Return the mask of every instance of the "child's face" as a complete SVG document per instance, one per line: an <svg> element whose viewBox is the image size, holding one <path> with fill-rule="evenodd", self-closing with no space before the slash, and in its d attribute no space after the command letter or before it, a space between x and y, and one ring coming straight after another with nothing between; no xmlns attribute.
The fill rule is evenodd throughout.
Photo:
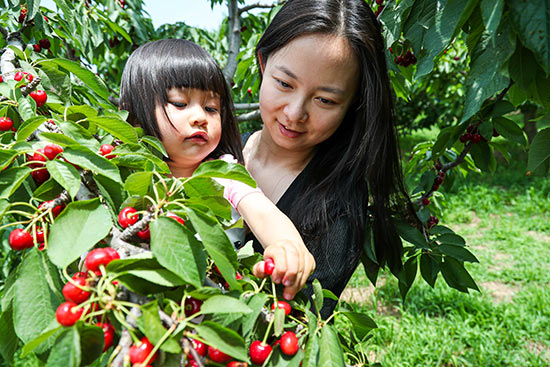
<svg viewBox="0 0 550 367"><path fill-rule="evenodd" d="M165 108L168 120L161 106L156 107L155 114L161 134L161 140L171 160L169 164L173 175L177 177L190 176L202 161L218 146L221 136L221 122L220 99L218 95L212 92L197 89L173 88L167 91L168 101Z"/></svg>

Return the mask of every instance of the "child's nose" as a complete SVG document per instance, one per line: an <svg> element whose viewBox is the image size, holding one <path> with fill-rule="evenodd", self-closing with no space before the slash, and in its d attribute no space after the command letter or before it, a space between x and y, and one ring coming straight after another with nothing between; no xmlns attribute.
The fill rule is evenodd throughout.
<svg viewBox="0 0 550 367"><path fill-rule="evenodd" d="M192 108L190 122L193 125L203 125L207 123L206 114L205 109L200 106L195 106Z"/></svg>

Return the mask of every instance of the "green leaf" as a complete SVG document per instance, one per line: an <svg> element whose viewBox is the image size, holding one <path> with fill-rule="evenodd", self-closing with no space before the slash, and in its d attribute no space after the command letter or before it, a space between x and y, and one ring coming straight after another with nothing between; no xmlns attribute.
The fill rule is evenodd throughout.
<svg viewBox="0 0 550 367"><path fill-rule="evenodd" d="M458 246L465 246L465 240L460 236L453 233L443 233L437 237L437 240L442 243L447 244Z"/></svg>
<svg viewBox="0 0 550 367"><path fill-rule="evenodd" d="M79 320L75 326L78 332L80 341L81 361L81 365L87 366L97 359L102 353L104 345L104 334L102 328L95 326L86 324Z"/></svg>
<svg viewBox="0 0 550 367"><path fill-rule="evenodd" d="M100 145L93 135L86 129L80 125L72 121L63 121L58 123L58 125L65 135L73 139L79 143L83 145L92 151L95 152L99 151Z"/></svg>
<svg viewBox="0 0 550 367"><path fill-rule="evenodd" d="M103 116L90 118L89 117L88 121L97 125L115 137L121 140L126 143L138 143L137 135L134 128L130 124L123 120L119 118Z"/></svg>
<svg viewBox="0 0 550 367"><path fill-rule="evenodd" d="M200 337L204 339L205 343L233 357L238 360L244 361L248 361L248 354L245 347L244 339L236 332L210 321L204 321L194 327Z"/></svg>
<svg viewBox="0 0 550 367"><path fill-rule="evenodd" d="M189 218L193 226L201 238L202 244L217 266L222 275L229 285L231 289L241 290L241 285L237 282L235 273L238 265L236 253L226 233L216 219L201 210L196 210L192 208L185 208L185 213Z"/></svg>
<svg viewBox="0 0 550 367"><path fill-rule="evenodd" d="M55 133L43 132L39 134L39 137L43 140L64 146L71 145L78 145L79 143L75 140L65 135L60 133Z"/></svg>
<svg viewBox="0 0 550 367"><path fill-rule="evenodd" d="M546 0L532 0L528 1L520 0L510 0L506 2L510 9L512 21L522 43L534 53L538 62L548 75L550 73L550 35L548 29L550 22L550 3Z"/></svg>
<svg viewBox="0 0 550 367"><path fill-rule="evenodd" d="M150 145L162 154L163 156L168 158L168 155L161 141L158 139L152 136L144 135L146 136L141 137L140 139Z"/></svg>
<svg viewBox="0 0 550 367"><path fill-rule="evenodd" d="M0 169L2 170L11 164L17 155L19 153L15 150L5 149L0 149Z"/></svg>
<svg viewBox="0 0 550 367"><path fill-rule="evenodd" d="M79 190L81 182L80 175L77 169L70 164L60 160L57 159L53 160L48 160L46 163L46 167L52 178L68 191L69 195L74 199Z"/></svg>
<svg viewBox="0 0 550 367"><path fill-rule="evenodd" d="M301 367L318 367L319 363L318 359L319 357L319 350L320 348L319 343L319 339L316 333L311 333L308 340L305 350L303 362Z"/></svg>
<svg viewBox="0 0 550 367"><path fill-rule="evenodd" d="M279 337L281 336L283 331L284 331L285 318L285 311L281 308L276 307L278 308L275 309L274 316L273 333L275 337Z"/></svg>
<svg viewBox="0 0 550 367"><path fill-rule="evenodd" d="M514 142L521 144L522 146L526 146L527 140L523 131L513 120L503 117L493 117L493 123L496 131L504 137Z"/></svg>
<svg viewBox="0 0 550 367"><path fill-rule="evenodd" d="M13 305L15 330L19 338L25 343L29 342L40 335L55 317L55 311L61 302L61 297L52 291L49 278L45 274L51 274L48 270L45 264L45 255L33 248L23 260L19 272L19 276L15 284L15 296ZM38 310L41 312L29 312L29 310Z"/></svg>
<svg viewBox="0 0 550 367"><path fill-rule="evenodd" d="M535 171L539 167L544 164L548 162L550 158L550 128L546 128L538 132L534 138L532 142L529 150L528 161L528 165L527 169L530 171Z"/></svg>
<svg viewBox="0 0 550 367"><path fill-rule="evenodd" d="M320 341L319 346L319 367L337 367L339 366L344 367L345 365L343 353L338 337L337 333L331 324L327 324L322 328Z"/></svg>
<svg viewBox="0 0 550 367"><path fill-rule="evenodd" d="M176 274L190 284L197 288L201 287L206 273L206 256L200 242L196 239L191 231L174 220L167 217L161 217L150 223L151 240L150 238L151 249L158 262L163 266Z"/></svg>
<svg viewBox="0 0 550 367"><path fill-rule="evenodd" d="M452 136L453 129L450 127L441 130L434 145L432 149L432 154L436 155L440 153L447 145Z"/></svg>
<svg viewBox="0 0 550 367"><path fill-rule="evenodd" d="M119 171L116 165L115 165L107 159L95 153L84 146L76 145L71 145L64 148L63 157L68 161L79 166L92 171L95 174L99 174L122 184L122 182Z"/></svg>
<svg viewBox="0 0 550 367"><path fill-rule="evenodd" d="M87 105L80 105L76 106L71 106L67 107L64 113L67 120L76 121L83 120L90 117L94 117L98 115L97 109Z"/></svg>
<svg viewBox="0 0 550 367"><path fill-rule="evenodd" d="M515 40L512 36L508 22L503 20L500 27L494 36L486 32L483 33L480 40L476 45L471 54L470 70L466 84L466 103L461 121L464 122L479 111L483 102L487 99L503 89L508 85L509 81L504 75L502 68L513 53L515 49Z"/></svg>
<svg viewBox="0 0 550 367"><path fill-rule="evenodd" d="M128 167L142 169L147 161L151 162L159 168L160 173L169 173L170 171L168 165L161 159L151 153L144 147L138 144L128 143L117 146L113 152L117 156L112 160L119 163L119 165L123 165Z"/></svg>
<svg viewBox="0 0 550 367"><path fill-rule="evenodd" d="M433 288L435 284L439 271L439 264L433 257L430 253L423 253L420 258L420 268L421 274L424 280Z"/></svg>
<svg viewBox="0 0 550 367"><path fill-rule="evenodd" d="M254 328L255 323L261 312L266 301L267 301L268 295L264 293L258 293L251 297L248 302L248 305L252 312L243 316L242 327L242 332L245 339L247 339Z"/></svg>
<svg viewBox="0 0 550 367"><path fill-rule="evenodd" d="M496 101L493 107L492 115L493 117L497 117L502 116L511 112L515 111L516 109L513 104L508 101L503 100L499 100L497 101Z"/></svg>
<svg viewBox="0 0 550 367"><path fill-rule="evenodd" d="M342 314L348 318L351 322L353 326L353 330L354 330L359 340L364 340L364 339L372 329L377 328L377 326L373 319L366 315L366 314L354 312L344 311L343 310Z"/></svg>
<svg viewBox="0 0 550 367"><path fill-rule="evenodd" d="M123 273L126 274L132 275L136 277L141 278L150 282L156 284L166 287L173 287L182 286L188 284L182 278L172 272L168 270L163 268L157 269L132 269Z"/></svg>
<svg viewBox="0 0 550 367"><path fill-rule="evenodd" d="M35 116L25 121L18 129L16 136L16 141L23 141L31 135L41 124L47 120L45 116Z"/></svg>
<svg viewBox="0 0 550 367"><path fill-rule="evenodd" d="M22 349L22 357L24 357L30 353L43 343L60 331L64 329L64 327L58 324L58 326L50 329L44 332L40 335L27 343L26 343Z"/></svg>
<svg viewBox="0 0 550 367"><path fill-rule="evenodd" d="M200 177L213 177L231 179L243 182L255 188L256 184L244 166L236 163L229 163L222 160L212 160L203 163L196 169L190 179L191 180Z"/></svg>
<svg viewBox="0 0 550 367"><path fill-rule="evenodd" d="M479 291L479 289L471 276L468 272L464 267L462 263L450 257L445 257L443 262L440 265L442 274L445 280L449 286L463 292L467 292L469 288Z"/></svg>
<svg viewBox="0 0 550 367"><path fill-rule="evenodd" d="M526 90L533 84L542 71L539 65L538 65L532 52L519 43L514 53L510 59L508 70L509 70L510 76L521 89Z"/></svg>
<svg viewBox="0 0 550 367"><path fill-rule="evenodd" d="M204 302L201 307L201 313L204 314L231 313L238 313L249 314L253 310L244 303L238 299L229 296L221 295L217 295L212 297L211 297Z"/></svg>
<svg viewBox="0 0 550 367"><path fill-rule="evenodd" d="M421 249L428 249L426 239L418 229L407 223L403 222L396 222L395 225L397 232L401 238Z"/></svg>
<svg viewBox="0 0 550 367"><path fill-rule="evenodd" d="M147 337L154 346L159 343L167 331L162 322L159 315L159 308L157 300L141 306L140 308L142 313L137 322L140 329ZM168 339L159 347L166 352L171 353L181 353L181 348L176 340Z"/></svg>
<svg viewBox="0 0 550 367"><path fill-rule="evenodd" d="M494 35L500 23L503 11L504 5L504 0L481 0L480 6L482 15L483 21L488 32Z"/></svg>
<svg viewBox="0 0 550 367"><path fill-rule="evenodd" d="M48 358L47 365L48 366L79 367L81 362L80 337L76 328L77 327L70 327L64 329L57 338Z"/></svg>
<svg viewBox="0 0 550 367"><path fill-rule="evenodd" d="M14 329L12 309L10 308L0 313L0 330L2 331L0 334L0 356L6 361L13 363L13 358L18 346L18 340Z"/></svg>
<svg viewBox="0 0 550 367"><path fill-rule="evenodd" d="M109 93L107 88L101 79L89 70L85 69L78 64L72 61L65 59L61 59L49 59L40 61L36 64L47 65L58 65L63 68L72 73L76 76L85 84L89 87L98 95L106 101L108 101Z"/></svg>
<svg viewBox="0 0 550 367"><path fill-rule="evenodd" d="M148 192L152 181L153 172L148 171L146 172L138 172L134 173L127 177L124 186L124 190L128 191L129 195L141 196L145 196Z"/></svg>
<svg viewBox="0 0 550 367"><path fill-rule="evenodd" d="M0 199L9 199L11 196L30 174L31 169L27 167L14 167L4 170L0 176Z"/></svg>
<svg viewBox="0 0 550 367"><path fill-rule="evenodd" d="M215 196L209 196L195 197L185 200L184 203L186 206L198 208L204 207L208 207L211 212L217 217L223 218L229 221L232 219L232 207L230 203L222 196L217 195Z"/></svg>
<svg viewBox="0 0 550 367"><path fill-rule="evenodd" d="M401 271L398 276L400 293L403 300L405 300L406 296L416 277L417 272L418 268L417 257L413 256L408 259L405 263Z"/></svg>
<svg viewBox="0 0 550 367"><path fill-rule="evenodd" d="M22 97L18 99L18 112L22 119L24 120L28 120L36 116L35 110L32 105L27 98L23 97Z"/></svg>
<svg viewBox="0 0 550 367"><path fill-rule="evenodd" d="M364 237L363 246L364 252L370 260L371 261L377 265L378 261L376 257L376 251L374 241L374 237L373 232L372 223L368 222L365 226L365 233Z"/></svg>
<svg viewBox="0 0 550 367"><path fill-rule="evenodd" d="M323 292L321 284L318 279L314 279L312 283L314 293L312 296L317 313L321 312L323 306L324 300Z"/></svg>
<svg viewBox="0 0 550 367"><path fill-rule="evenodd" d="M496 168L496 160L494 156L493 151L489 144L482 142L478 142L480 143L472 144L471 148L470 153L474 161L476 166L480 169L486 172L493 172Z"/></svg>
<svg viewBox="0 0 550 367"><path fill-rule="evenodd" d="M50 230L49 239L48 255L54 264L61 268L64 268L90 249L103 238L108 235L112 227L112 219L108 211L101 203L99 198L90 200L71 202L67 206L56 219Z"/></svg>
<svg viewBox="0 0 550 367"><path fill-rule="evenodd" d="M468 250L464 247L450 244L443 244L438 247L441 252L446 255L460 261L473 262L479 262L477 258Z"/></svg>

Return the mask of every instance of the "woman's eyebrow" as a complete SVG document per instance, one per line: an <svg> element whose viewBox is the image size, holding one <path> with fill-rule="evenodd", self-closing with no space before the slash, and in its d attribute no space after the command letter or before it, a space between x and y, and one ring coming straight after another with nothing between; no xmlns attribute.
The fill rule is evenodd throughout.
<svg viewBox="0 0 550 367"><path fill-rule="evenodd" d="M317 89L333 94L342 95L346 92L342 89L330 86L321 86ZM280 65L276 65L275 68L286 74L291 78L295 80L299 79L294 73L284 66Z"/></svg>

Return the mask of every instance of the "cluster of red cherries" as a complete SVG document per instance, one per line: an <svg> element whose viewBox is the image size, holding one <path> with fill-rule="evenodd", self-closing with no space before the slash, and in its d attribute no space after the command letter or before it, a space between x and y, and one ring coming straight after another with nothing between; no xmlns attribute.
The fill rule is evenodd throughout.
<svg viewBox="0 0 550 367"><path fill-rule="evenodd" d="M36 90L29 93L29 95L35 102L37 107L41 107L46 103L47 99L47 93L43 90ZM25 81L29 83L33 81L34 77L33 75L27 72L21 71L17 71L14 76L14 80L19 82L25 79ZM0 83L4 81L0 74ZM21 87L28 85L26 84L22 84Z"/></svg>

